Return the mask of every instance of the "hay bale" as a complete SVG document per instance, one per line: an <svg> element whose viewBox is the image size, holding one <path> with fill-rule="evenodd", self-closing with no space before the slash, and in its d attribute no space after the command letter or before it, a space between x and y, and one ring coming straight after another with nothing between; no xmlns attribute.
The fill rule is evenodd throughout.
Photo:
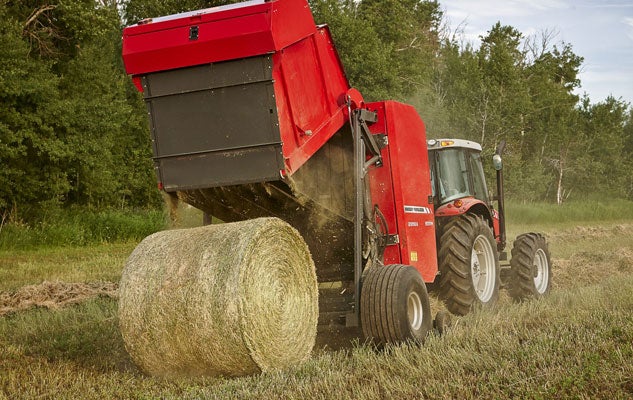
<svg viewBox="0 0 633 400"><path fill-rule="evenodd" d="M138 367L152 375L167 377L192 376L238 376L279 369L302 362L309 356L315 341L318 312L318 290L314 264L307 246L298 232L285 222L275 218L261 218L254 220L189 229L159 232L144 239L129 257L122 276L119 293L119 324L126 348Z"/></svg>

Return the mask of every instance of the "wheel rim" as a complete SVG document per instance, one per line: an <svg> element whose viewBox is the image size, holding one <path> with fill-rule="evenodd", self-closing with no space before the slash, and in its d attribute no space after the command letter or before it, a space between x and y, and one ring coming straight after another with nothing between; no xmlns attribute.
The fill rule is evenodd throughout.
<svg viewBox="0 0 633 400"><path fill-rule="evenodd" d="M410 292L408 296L407 303L407 309L409 324L412 330L419 330L422 324L423 320L423 309L421 300L418 294L414 292Z"/></svg>
<svg viewBox="0 0 633 400"><path fill-rule="evenodd" d="M485 236L480 235L474 240L471 257L471 276L476 294L480 301L484 303L490 300L493 296L496 276L495 271L495 266L494 251L490 243Z"/></svg>
<svg viewBox="0 0 633 400"><path fill-rule="evenodd" d="M543 294L546 290L548 286L549 276L549 266L546 254L543 250L539 248L535 253L534 262L534 282L536 290L539 294Z"/></svg>

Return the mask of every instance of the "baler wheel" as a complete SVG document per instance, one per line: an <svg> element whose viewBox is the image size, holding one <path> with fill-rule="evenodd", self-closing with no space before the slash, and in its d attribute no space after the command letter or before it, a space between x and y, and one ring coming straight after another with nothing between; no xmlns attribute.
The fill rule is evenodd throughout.
<svg viewBox="0 0 633 400"><path fill-rule="evenodd" d="M439 283L439 295L450 312L459 315L465 315L473 309L495 304L498 298L500 279L500 269L493 232L488 224L480 215L466 214L452 220L446 225L440 238L439 263L440 276Z"/></svg>
<svg viewBox="0 0 633 400"><path fill-rule="evenodd" d="M545 237L537 233L527 233L519 236L514 242L512 252L509 286L509 292L511 297L518 301L524 300L530 298L539 298L544 296L550 292L551 273L551 263L549 250Z"/></svg>
<svg viewBox="0 0 633 400"><path fill-rule="evenodd" d="M389 343L395 343L407 341L422 342L432 327L432 318L429 300L425 285L419 273L415 268L405 265L395 264L384 266L370 266L364 271L361 295L361 323L364 336L375 344L379 346Z"/></svg>

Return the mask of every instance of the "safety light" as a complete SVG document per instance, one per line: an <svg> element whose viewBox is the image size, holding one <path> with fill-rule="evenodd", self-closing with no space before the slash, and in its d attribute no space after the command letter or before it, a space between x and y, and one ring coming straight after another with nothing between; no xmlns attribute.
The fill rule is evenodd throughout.
<svg viewBox="0 0 633 400"><path fill-rule="evenodd" d="M460 199L453 201L453 205L457 208L458 208L462 207L463 203L464 202Z"/></svg>
<svg viewBox="0 0 633 400"><path fill-rule="evenodd" d="M441 141L440 145L443 147L450 146L454 145L454 141L450 140L446 140L448 141Z"/></svg>

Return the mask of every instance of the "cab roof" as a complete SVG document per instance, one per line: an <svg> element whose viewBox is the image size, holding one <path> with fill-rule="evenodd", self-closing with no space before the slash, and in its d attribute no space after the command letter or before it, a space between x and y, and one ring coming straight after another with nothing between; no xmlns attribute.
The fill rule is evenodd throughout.
<svg viewBox="0 0 633 400"><path fill-rule="evenodd" d="M440 139L431 139L427 140L427 146L428 150L436 150L448 148L469 148L481 152L482 148L480 144L469 140L459 139L442 138Z"/></svg>

